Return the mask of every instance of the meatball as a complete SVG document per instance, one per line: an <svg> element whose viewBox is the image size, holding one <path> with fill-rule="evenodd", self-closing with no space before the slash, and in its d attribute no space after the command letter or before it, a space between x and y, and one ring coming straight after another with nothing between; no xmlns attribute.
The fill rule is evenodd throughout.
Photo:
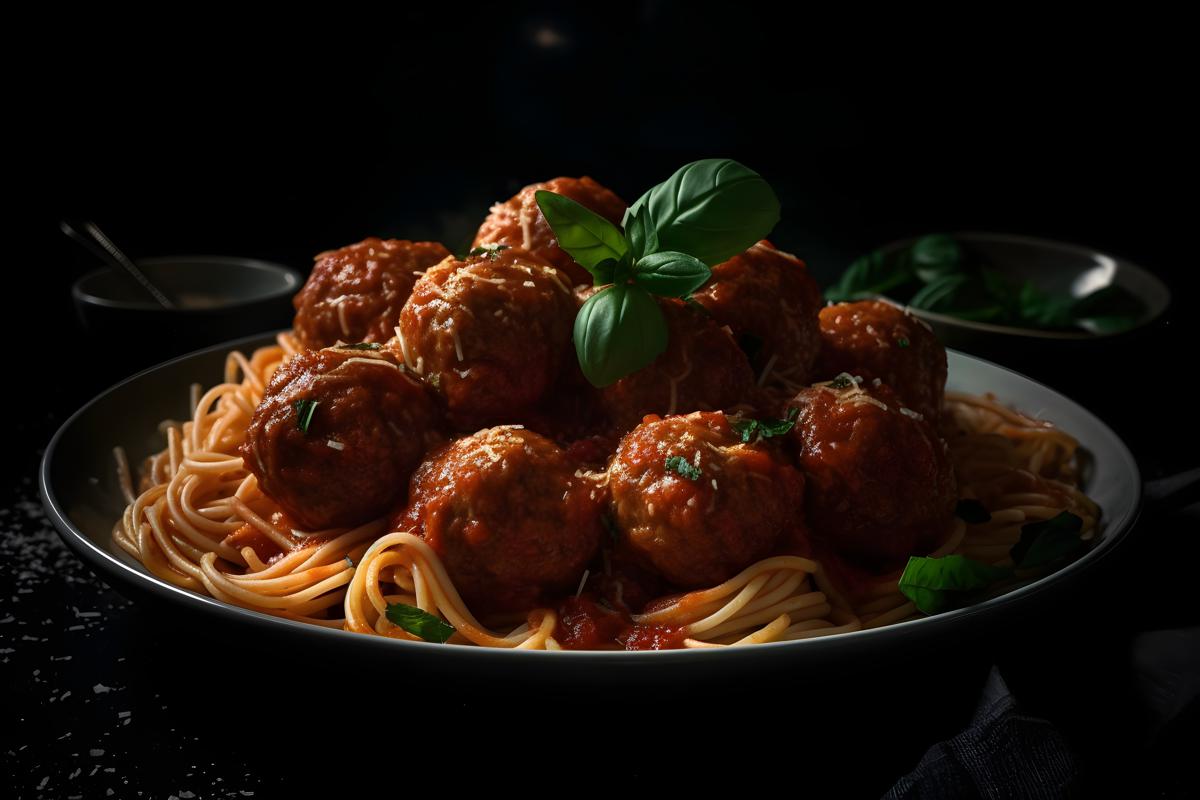
<svg viewBox="0 0 1200 800"><path fill-rule="evenodd" d="M488 612L525 611L564 592L574 590L584 570L597 551L602 533L601 513L605 500L605 492L551 441L519 426L503 426L483 430L458 440L431 454L412 476L409 505L400 518L399 526L417 530L440 556L459 593L473 610Z"/></svg>
<svg viewBox="0 0 1200 800"><path fill-rule="evenodd" d="M420 373L444 401L454 423L463 429L516 420L539 402L555 380L570 344L576 305L565 276L559 270L516 248L469 257L464 261L449 259L428 270L417 282L400 316L399 346L406 363Z"/></svg>
<svg viewBox="0 0 1200 800"><path fill-rule="evenodd" d="M670 582L681 588L713 587L775 551L781 544L793 552L806 541L802 511L805 483L800 473L762 442L743 443L722 412L697 412L682 416L672 416L643 423L623 438L609 469L610 489L621 541Z"/></svg>
<svg viewBox="0 0 1200 800"><path fill-rule="evenodd" d="M506 202L495 204L476 234L474 246L489 244L504 244L522 248L564 271L569 277L572 284L592 283L592 275L572 259L570 255L560 248L556 237L536 203L535 192L544 190L568 197L616 225L620 225L627 206L618 196L589 177L578 178L561 177L527 186Z"/></svg>
<svg viewBox="0 0 1200 800"><path fill-rule="evenodd" d="M869 382L877 379L888 385L908 408L918 412L935 424L941 412L947 375L947 361L945 349L926 325L900 307L882 301L863 301L827 306L820 311L821 350L817 367L817 377L828 381L843 373L861 376Z"/></svg>
<svg viewBox="0 0 1200 800"><path fill-rule="evenodd" d="M293 299L296 314L293 327L302 344L311 350L327 347L339 342L383 342L393 336L400 311L410 294L417 275L451 254L439 243L369 238L362 242L319 254L312 272L303 288Z"/></svg>
<svg viewBox="0 0 1200 800"><path fill-rule="evenodd" d="M600 405L620 432L630 431L647 414L673 414L704 410L729 409L750 399L755 386L754 376L747 359L727 329L720 327L703 313L676 299L657 298L666 319L669 335L668 347L649 365L600 390Z"/></svg>
<svg viewBox="0 0 1200 800"><path fill-rule="evenodd" d="M385 513L403 501L407 481L428 447L439 442L437 408L424 387L387 352L331 349L298 352L276 369L249 425L241 453L247 469L256 475L261 489L307 531L362 524Z"/></svg>
<svg viewBox="0 0 1200 800"><path fill-rule="evenodd" d="M819 286L808 273L804 262L792 255L778 250L764 239L743 253L714 267L710 281L693 295L695 300L707 310L719 324L727 325L747 355L761 385L790 388L789 397L799 388L809 383L820 346L818 315L823 303Z"/></svg>
<svg viewBox="0 0 1200 800"><path fill-rule="evenodd" d="M875 570L900 566L908 556L928 553L941 543L949 529L956 503L956 481L946 446L929 423L900 405L895 394L885 385L862 385L845 375L833 382L804 389L788 404L798 409L798 418L790 434L806 484L806 509L815 540L826 544L836 553Z"/></svg>

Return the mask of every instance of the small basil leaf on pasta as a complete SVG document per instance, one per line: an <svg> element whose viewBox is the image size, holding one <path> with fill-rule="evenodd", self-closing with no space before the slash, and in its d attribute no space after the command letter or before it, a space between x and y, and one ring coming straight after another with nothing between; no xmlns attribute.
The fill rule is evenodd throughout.
<svg viewBox="0 0 1200 800"><path fill-rule="evenodd" d="M599 264L609 260L621 261L630 249L622 231L607 220L571 199L545 190L539 190L534 195L540 210L556 236L559 246L569 254L578 264L593 272Z"/></svg>
<svg viewBox="0 0 1200 800"><path fill-rule="evenodd" d="M320 402L307 399L301 399L292 404L297 417L296 423L298 428L302 433L307 434L316 408Z"/></svg>
<svg viewBox="0 0 1200 800"><path fill-rule="evenodd" d="M955 514L958 518L969 524L981 524L991 520L991 514L981 502L975 499L961 499L956 503Z"/></svg>
<svg viewBox="0 0 1200 800"><path fill-rule="evenodd" d="M1033 570L1049 565L1072 554L1082 546L1081 534L1083 523L1082 518L1064 510L1052 518L1022 526L1020 540L1012 547L1010 554L1017 569L1024 570Z"/></svg>
<svg viewBox="0 0 1200 800"><path fill-rule="evenodd" d="M780 219L779 201L769 184L758 174L741 164L729 159L706 159L684 165L668 179L649 190L627 210L624 221L626 227L647 212L656 232L658 251L675 251L689 254L709 266L713 266L743 252L768 235Z"/></svg>
<svg viewBox="0 0 1200 800"><path fill-rule="evenodd" d="M586 378L596 387L604 387L627 375L652 363L666 348L668 341L667 325L661 310L652 296L639 286L618 283L600 291L586 301L576 317L573 337L580 366Z"/></svg>
<svg viewBox="0 0 1200 800"><path fill-rule="evenodd" d="M684 478L694 481L698 480L702 475L702 471L682 456L668 456L665 461L665 469L670 472L674 472Z"/></svg>
<svg viewBox="0 0 1200 800"><path fill-rule="evenodd" d="M378 343L364 343L345 344L337 345L337 349L344 350L367 351L378 351L382 349L382 345Z"/></svg>
<svg viewBox="0 0 1200 800"><path fill-rule="evenodd" d="M386 617L396 626L429 642L444 643L454 634L455 629L440 618L416 607L404 604L393 604L389 603L386 610Z"/></svg>
<svg viewBox="0 0 1200 800"><path fill-rule="evenodd" d="M917 557L910 558L899 581L899 590L924 614L935 614L960 604L973 593L983 590L996 581L1012 575L1012 569L993 566L958 555L949 555L941 558Z"/></svg>
<svg viewBox="0 0 1200 800"><path fill-rule="evenodd" d="M636 263L633 279L638 284L654 294L669 297L683 297L690 294L707 282L711 274L710 268L698 259L683 253L667 251L650 254L641 258Z"/></svg>

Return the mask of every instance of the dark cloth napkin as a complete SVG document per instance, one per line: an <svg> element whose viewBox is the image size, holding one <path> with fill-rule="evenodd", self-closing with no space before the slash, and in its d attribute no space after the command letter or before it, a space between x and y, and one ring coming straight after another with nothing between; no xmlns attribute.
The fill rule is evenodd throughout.
<svg viewBox="0 0 1200 800"><path fill-rule="evenodd" d="M1079 771L1077 758L1060 733L1047 721L1023 713L1002 677L998 668L993 666L986 682L972 721L966 729L951 739L932 745L912 772L900 779L885 796L886 800L921 798L925 800L962 800L966 798L1059 798L1078 795Z"/></svg>

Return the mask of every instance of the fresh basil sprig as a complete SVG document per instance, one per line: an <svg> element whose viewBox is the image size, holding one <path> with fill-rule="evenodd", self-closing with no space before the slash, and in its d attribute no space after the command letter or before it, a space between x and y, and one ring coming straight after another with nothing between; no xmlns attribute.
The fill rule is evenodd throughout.
<svg viewBox="0 0 1200 800"><path fill-rule="evenodd" d="M759 175L730 159L708 159L690 163L640 197L626 212L621 228L567 197L543 190L535 193L536 202L563 250L592 274L595 286L609 286L588 299L575 320L574 343L583 373L592 384L600 388L652 363L666 349L668 338L665 317L652 295L684 299L710 279L712 266L743 252L768 234L779 220L779 203L772 189Z"/></svg>
<svg viewBox="0 0 1200 800"><path fill-rule="evenodd" d="M940 558L910 557L899 582L899 589L922 613L933 614L964 603L996 581L1013 577L1019 572L1027 572L1044 568L1073 554L1084 545L1080 537L1082 518L1065 510L1051 519L1023 525L1020 539L1010 550L1013 566L999 567L958 555L951 555ZM959 503L959 512L963 511L963 503Z"/></svg>
<svg viewBox="0 0 1200 800"><path fill-rule="evenodd" d="M391 622L404 630L417 636L428 642L444 643L454 634L455 629L437 616L428 613L417 607L405 604L394 604L388 603L386 611L386 616Z"/></svg>

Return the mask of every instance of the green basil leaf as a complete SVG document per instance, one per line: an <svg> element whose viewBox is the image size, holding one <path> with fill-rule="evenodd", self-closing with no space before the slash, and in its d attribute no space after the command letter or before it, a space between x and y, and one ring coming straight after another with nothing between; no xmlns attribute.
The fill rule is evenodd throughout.
<svg viewBox="0 0 1200 800"><path fill-rule="evenodd" d="M626 217L625 226L626 236L633 258L636 260L659 250L657 234L648 209L642 205L634 215Z"/></svg>
<svg viewBox="0 0 1200 800"><path fill-rule="evenodd" d="M545 190L535 192L536 201L544 217L554 232L560 246L579 264L590 271L608 259L621 260L628 251L628 245L621 230L607 220L571 199Z"/></svg>
<svg viewBox="0 0 1200 800"><path fill-rule="evenodd" d="M1026 325L1037 328L1059 329L1072 327L1075 322L1071 312L1075 301L1071 296L1055 295L1043 291L1027 280L1021 287L1018 297L1018 312L1020 321Z"/></svg>
<svg viewBox="0 0 1200 800"><path fill-rule="evenodd" d="M665 181L650 189L627 210L624 220L626 228L646 210L657 234L658 250L688 253L708 265L714 266L743 252L768 235L780 219L778 198L765 179L746 167L730 159L707 159L686 164Z"/></svg>
<svg viewBox="0 0 1200 800"><path fill-rule="evenodd" d="M443 643L454 634L455 629L440 618L416 607L404 604L394 604L388 603L386 611L386 616L391 622L406 631L418 636L428 642Z"/></svg>
<svg viewBox="0 0 1200 800"><path fill-rule="evenodd" d="M616 259L605 259L590 270L594 278L594 286L604 286L616 282L616 272L621 262Z"/></svg>
<svg viewBox="0 0 1200 800"><path fill-rule="evenodd" d="M574 341L579 362L585 376L595 387L604 387L627 375L652 363L667 347L668 331L665 319L657 302L646 290L638 286L618 283L600 291L588 299L578 313L574 326Z"/></svg>
<svg viewBox="0 0 1200 800"><path fill-rule="evenodd" d="M910 558L899 581L899 589L924 614L935 614L964 602L973 593L984 589L994 582L1012 575L1012 569L993 566L958 555L949 555L941 558L915 557Z"/></svg>
<svg viewBox="0 0 1200 800"><path fill-rule="evenodd" d="M1006 310L989 294L983 281L979 276L955 273L937 278L926 285L909 300L909 306L970 320L985 321L1002 321Z"/></svg>
<svg viewBox="0 0 1200 800"><path fill-rule="evenodd" d="M955 510L955 516L970 524L980 524L985 523L991 520L991 514L981 502L975 499L962 499L957 502Z"/></svg>
<svg viewBox="0 0 1200 800"><path fill-rule="evenodd" d="M665 459L665 469L670 472L674 472L682 477L692 481L696 481L702 477L702 471L682 456L670 456Z"/></svg>
<svg viewBox="0 0 1200 800"><path fill-rule="evenodd" d="M855 260L846 270L837 284L828 288L825 293L826 300L837 303L869 299L877 295L885 295L914 281L911 259L906 251L889 257L880 251L874 251Z"/></svg>
<svg viewBox="0 0 1200 800"><path fill-rule="evenodd" d="M1020 539L1009 552L1017 569L1028 570L1041 568L1070 555L1082 547L1081 533L1083 522L1081 518L1067 511L1064 511L1050 519L1022 526Z"/></svg>
<svg viewBox="0 0 1200 800"><path fill-rule="evenodd" d="M1142 300L1124 288L1116 285L1110 285L1077 299L1072 305L1071 314L1077 325L1094 333L1112 333L1134 327L1146 313L1146 307Z"/></svg>
<svg viewBox="0 0 1200 800"><path fill-rule="evenodd" d="M922 237L910 247L910 254L913 270L920 280L927 283L945 275L961 271L962 267L962 249L952 237L942 234L933 234Z"/></svg>
<svg viewBox="0 0 1200 800"><path fill-rule="evenodd" d="M707 282L711 274L710 268L696 258L683 253L667 251L651 254L643 257L636 262L633 278L635 282L653 294L669 297L683 297L690 294Z"/></svg>
<svg viewBox="0 0 1200 800"><path fill-rule="evenodd" d="M345 350L368 351L378 351L382 349L382 345L379 343L369 343L363 342L361 343L345 344L337 345L335 349Z"/></svg>

